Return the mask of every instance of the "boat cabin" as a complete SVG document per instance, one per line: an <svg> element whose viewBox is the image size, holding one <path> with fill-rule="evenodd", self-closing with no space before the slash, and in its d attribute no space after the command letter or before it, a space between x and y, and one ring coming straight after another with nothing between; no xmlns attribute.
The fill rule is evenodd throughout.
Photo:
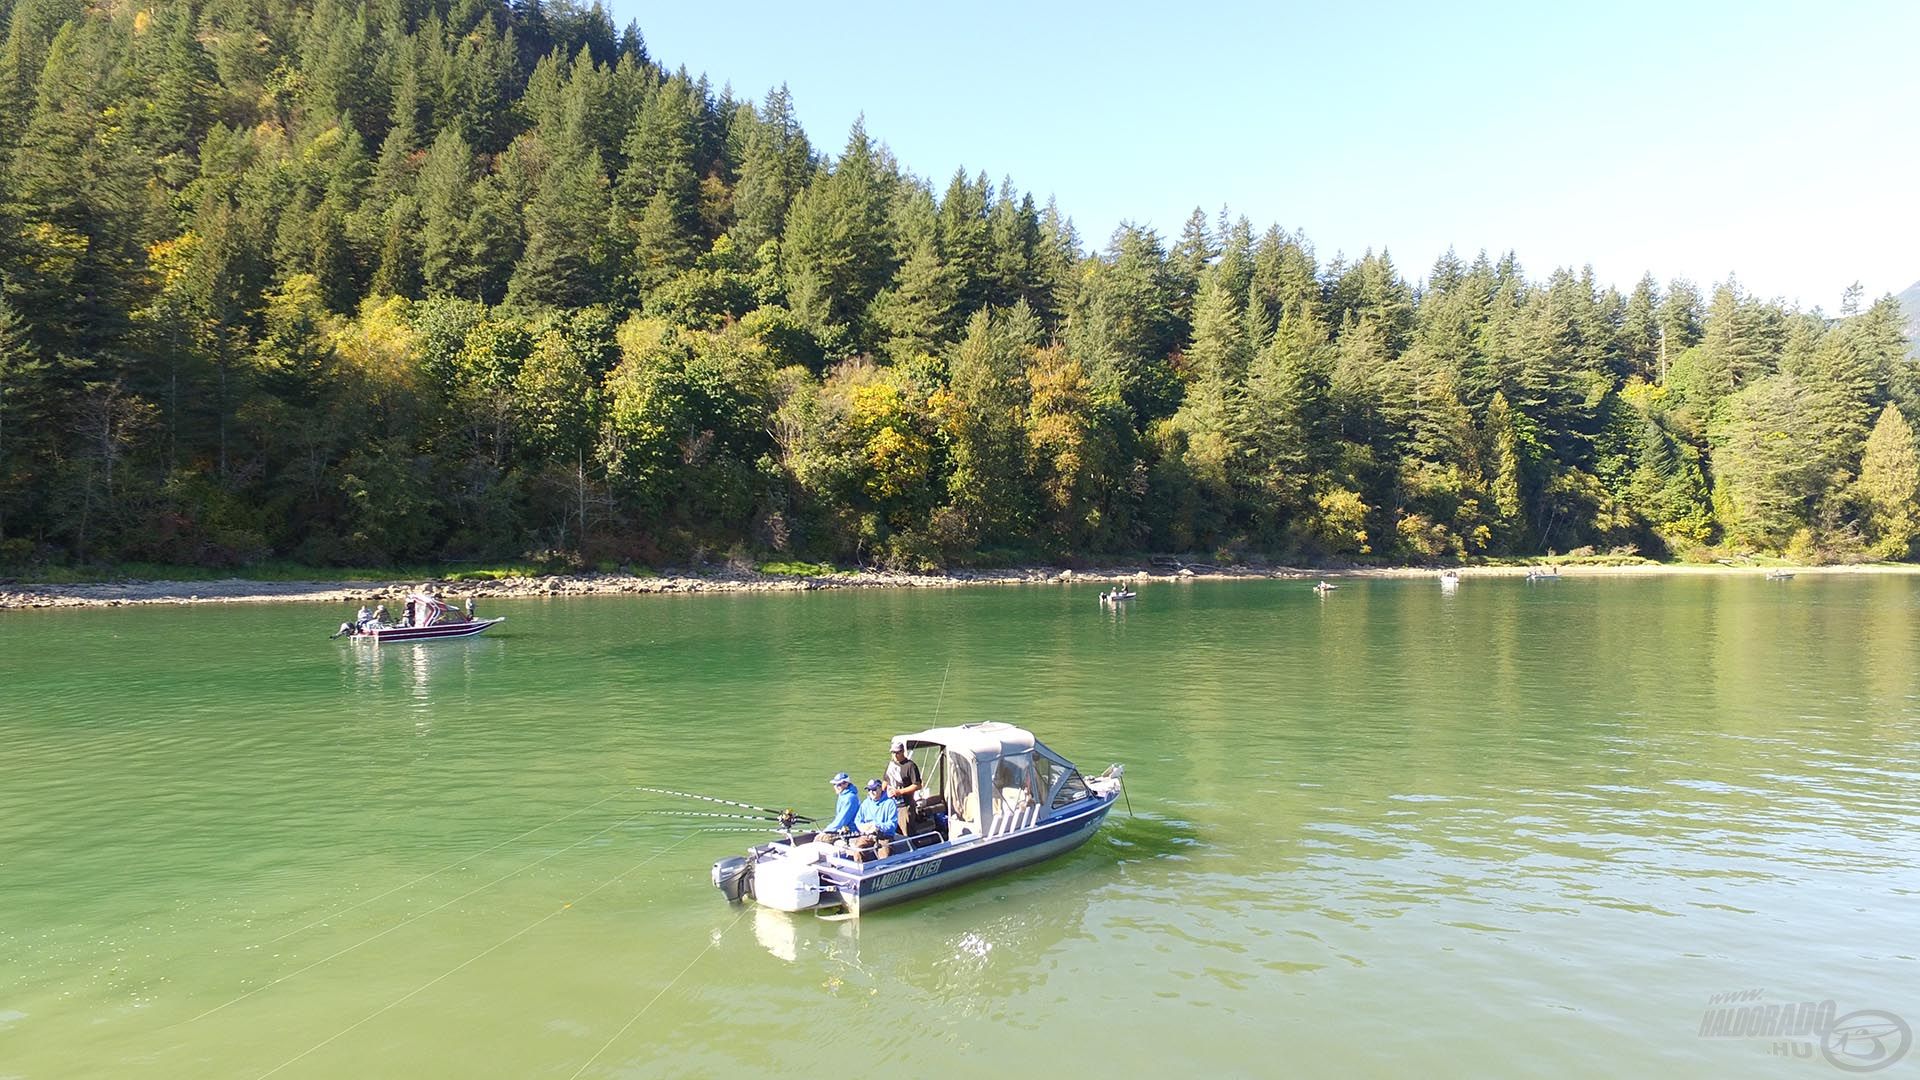
<svg viewBox="0 0 1920 1080"><path fill-rule="evenodd" d="M922 811L945 815L944 839L955 843L971 836L994 837L1034 826L1078 802L1094 797L1094 792L1072 764L1021 728L1000 721L928 729L899 737L923 775Z"/></svg>

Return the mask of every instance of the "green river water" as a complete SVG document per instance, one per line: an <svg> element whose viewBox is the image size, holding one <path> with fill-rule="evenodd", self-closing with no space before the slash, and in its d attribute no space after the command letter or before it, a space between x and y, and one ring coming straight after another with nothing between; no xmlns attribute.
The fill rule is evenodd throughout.
<svg viewBox="0 0 1920 1080"><path fill-rule="evenodd" d="M1350 582L1322 599L1302 582L1151 584L1118 613L1097 606L1094 586L502 601L482 607L509 620L482 639L376 648L325 638L347 611L301 604L0 612L0 1077L710 1077L850 1074L1096 1076L1838 1077L1875 1060L1871 1031L1787 1038L1702 1035L1716 995L1754 991L1752 1004L1822 1003L1920 1024L1920 577L1802 577L1786 583L1736 576L1474 580L1446 593L1433 579ZM1130 796L1088 845L1055 861L843 923L730 906L708 885L708 866L755 838L699 829L747 824L659 813L729 809L636 792L642 784L825 812L832 772L878 775L890 734L983 718L1020 722L1089 772L1125 762ZM1920 1075L1920 1050L1877 1075Z"/></svg>

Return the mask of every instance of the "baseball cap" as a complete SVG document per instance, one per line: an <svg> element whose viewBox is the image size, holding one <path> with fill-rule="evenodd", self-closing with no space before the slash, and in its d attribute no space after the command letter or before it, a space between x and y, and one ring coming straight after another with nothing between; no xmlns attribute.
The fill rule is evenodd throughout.
<svg viewBox="0 0 1920 1080"><path fill-rule="evenodd" d="M868 781L866 787L868 791L876 791L882 789L883 785L879 778L873 778Z"/></svg>
<svg viewBox="0 0 1920 1080"><path fill-rule="evenodd" d="M848 773L844 772L839 772L831 779L830 783L836 786L842 784L851 784L851 779Z"/></svg>
<svg viewBox="0 0 1920 1080"><path fill-rule="evenodd" d="M906 749L906 739L897 737L892 740L891 749L897 751L902 751Z"/></svg>

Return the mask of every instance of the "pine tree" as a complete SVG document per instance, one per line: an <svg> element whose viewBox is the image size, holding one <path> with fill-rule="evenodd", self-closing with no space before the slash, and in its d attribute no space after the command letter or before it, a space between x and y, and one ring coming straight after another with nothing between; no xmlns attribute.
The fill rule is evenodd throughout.
<svg viewBox="0 0 1920 1080"><path fill-rule="evenodd" d="M1729 398L1715 453L1716 503L1723 507L1723 523L1733 540L1771 549L1783 548L1794 533L1809 523L1812 504L1829 478L1823 456L1805 452L1818 443L1813 394L1790 373L1760 378Z"/></svg>
<svg viewBox="0 0 1920 1080"><path fill-rule="evenodd" d="M1050 290L1043 287L1036 274L1036 261L1042 240L1039 210L1030 194L1020 196L1017 202L1011 178L1003 180L999 196L994 202L989 218L989 233L992 256L991 284L987 299L993 306L1006 308L1024 300L1043 324L1048 323L1052 311Z"/></svg>
<svg viewBox="0 0 1920 1080"><path fill-rule="evenodd" d="M1226 432L1233 412L1233 400L1245 378L1251 352L1242 321L1243 300L1234 294L1219 272L1209 271L1203 276L1194 305L1193 335L1185 357L1189 378L1185 411L1190 411L1205 429Z"/></svg>
<svg viewBox="0 0 1920 1080"><path fill-rule="evenodd" d="M1874 553L1884 558L1903 559L1911 557L1916 539L1920 539L1920 461L1912 429L1898 409L1891 404L1884 406L1867 440L1861 461L1858 489L1865 504Z"/></svg>
<svg viewBox="0 0 1920 1080"><path fill-rule="evenodd" d="M1621 353L1629 371L1649 380L1664 380L1663 345L1663 328L1658 317L1662 299L1652 274L1646 274L1640 280L1627 300L1622 316L1620 339Z"/></svg>
<svg viewBox="0 0 1920 1080"><path fill-rule="evenodd" d="M1185 322L1191 318L1191 304L1197 293L1202 275L1219 253L1205 214L1197 205L1184 224L1179 238L1168 252L1167 271L1175 292L1172 306L1176 317Z"/></svg>
<svg viewBox="0 0 1920 1080"><path fill-rule="evenodd" d="M905 363L917 357L935 352L952 339L958 300L957 276L940 260L931 236L922 240L895 277L893 286L876 295L867 316L884 351L897 363Z"/></svg>
<svg viewBox="0 0 1920 1080"><path fill-rule="evenodd" d="M421 169L418 185L420 276L427 295L446 295L476 299L482 294L472 260L471 218L473 153L459 131L449 128L438 136Z"/></svg>
<svg viewBox="0 0 1920 1080"><path fill-rule="evenodd" d="M938 251L942 262L948 267L954 278L957 310L966 318L986 304L993 289L992 271L993 255L988 219L991 191L984 173L970 182L963 169L952 177L938 209Z"/></svg>
<svg viewBox="0 0 1920 1080"><path fill-rule="evenodd" d="M733 201L735 220L733 233L736 244L742 251L757 251L761 245L778 239L782 235L789 206L811 173L811 151L793 115L791 97L784 85L769 92L748 132Z"/></svg>
<svg viewBox="0 0 1920 1080"><path fill-rule="evenodd" d="M0 160L16 146L34 109L41 73L56 36L65 26L80 19L84 9L79 0L18 0L12 11L5 43L0 48Z"/></svg>
<svg viewBox="0 0 1920 1080"><path fill-rule="evenodd" d="M112 70L110 27L97 23L69 23L54 39L36 89L36 102L13 159L11 201L0 215L14 230L12 237L0 237L0 262L8 266L8 299L35 330L43 352L95 362L118 342L138 301L136 271L143 259L146 235L141 185L146 169L133 142L123 137L107 113L120 88L99 73Z"/></svg>
<svg viewBox="0 0 1920 1080"><path fill-rule="evenodd" d="M197 160L196 150L214 117L215 72L212 60L199 43L190 5L180 4L163 11L165 42L153 86L151 108L153 119L151 146L160 174L171 187L180 188L190 179Z"/></svg>
<svg viewBox="0 0 1920 1080"><path fill-rule="evenodd" d="M962 338L949 354L951 390L936 407L952 448L953 471L949 486L953 505L966 524L967 542L978 544L1006 544L1024 530L1030 510L1024 497L1026 366L1040 327L1026 308L1017 307L1002 314L983 309L973 315Z"/></svg>
<svg viewBox="0 0 1920 1080"><path fill-rule="evenodd" d="M610 213L609 187L603 173L598 152L579 144L559 146L538 174L537 188L524 213L526 244L508 284L507 303L531 308L587 306L603 298L608 283L604 225ZM540 155L536 135L522 137L530 155Z"/></svg>
<svg viewBox="0 0 1920 1080"><path fill-rule="evenodd" d="M1123 224L1116 232L1105 256L1090 266L1068 324L1068 347L1086 363L1095 385L1122 399L1142 423L1171 415L1178 404L1179 386L1167 359L1181 342L1182 325L1174 313L1175 286L1157 235L1149 229Z"/></svg>
<svg viewBox="0 0 1920 1080"><path fill-rule="evenodd" d="M1261 496L1258 500L1269 520L1269 535L1278 538L1284 522L1305 512L1308 492L1329 459L1335 439L1331 418L1330 352L1323 329L1311 318L1297 317L1282 323L1266 348L1257 356L1248 374L1244 396L1240 397L1238 426L1247 439L1247 475Z"/></svg>
<svg viewBox="0 0 1920 1080"><path fill-rule="evenodd" d="M831 173L817 177L793 202L780 252L793 312L824 341L844 341L855 317L865 309L892 274L891 243L887 222L888 180L866 135L863 122L856 122L844 152Z"/></svg>
<svg viewBox="0 0 1920 1080"><path fill-rule="evenodd" d="M1689 281L1679 279L1669 283L1664 300L1659 306L1659 321L1663 354L1661 369L1664 374L1671 358L1700 342L1703 333L1700 298L1697 288Z"/></svg>
<svg viewBox="0 0 1920 1080"><path fill-rule="evenodd" d="M1040 215L1038 227L1039 234L1032 263L1033 278L1032 293L1037 298L1029 304L1050 330L1057 332L1067 313L1072 307L1079 286L1078 271L1083 255L1079 238L1070 218L1062 216L1053 198L1049 199Z"/></svg>
<svg viewBox="0 0 1920 1080"><path fill-rule="evenodd" d="M0 540L7 535L8 513L17 484L16 477L24 474L30 478L15 446L24 441L17 432L33 423L38 413L49 365L41 358L26 326L0 294Z"/></svg>

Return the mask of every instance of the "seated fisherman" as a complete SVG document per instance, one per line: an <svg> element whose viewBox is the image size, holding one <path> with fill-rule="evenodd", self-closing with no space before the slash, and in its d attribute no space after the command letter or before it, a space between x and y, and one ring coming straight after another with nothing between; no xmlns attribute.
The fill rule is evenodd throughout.
<svg viewBox="0 0 1920 1080"><path fill-rule="evenodd" d="M818 839L825 840L848 833L853 830L860 805L858 795L848 773L840 772L832 778L831 783L837 794L836 807L832 818L820 828Z"/></svg>
<svg viewBox="0 0 1920 1080"><path fill-rule="evenodd" d="M866 788L870 798L861 804L855 820L856 835L852 845L856 849L878 846L878 855L884 859L890 850L888 840L898 834L899 811L896 803L888 797L881 779L875 778L869 781Z"/></svg>

